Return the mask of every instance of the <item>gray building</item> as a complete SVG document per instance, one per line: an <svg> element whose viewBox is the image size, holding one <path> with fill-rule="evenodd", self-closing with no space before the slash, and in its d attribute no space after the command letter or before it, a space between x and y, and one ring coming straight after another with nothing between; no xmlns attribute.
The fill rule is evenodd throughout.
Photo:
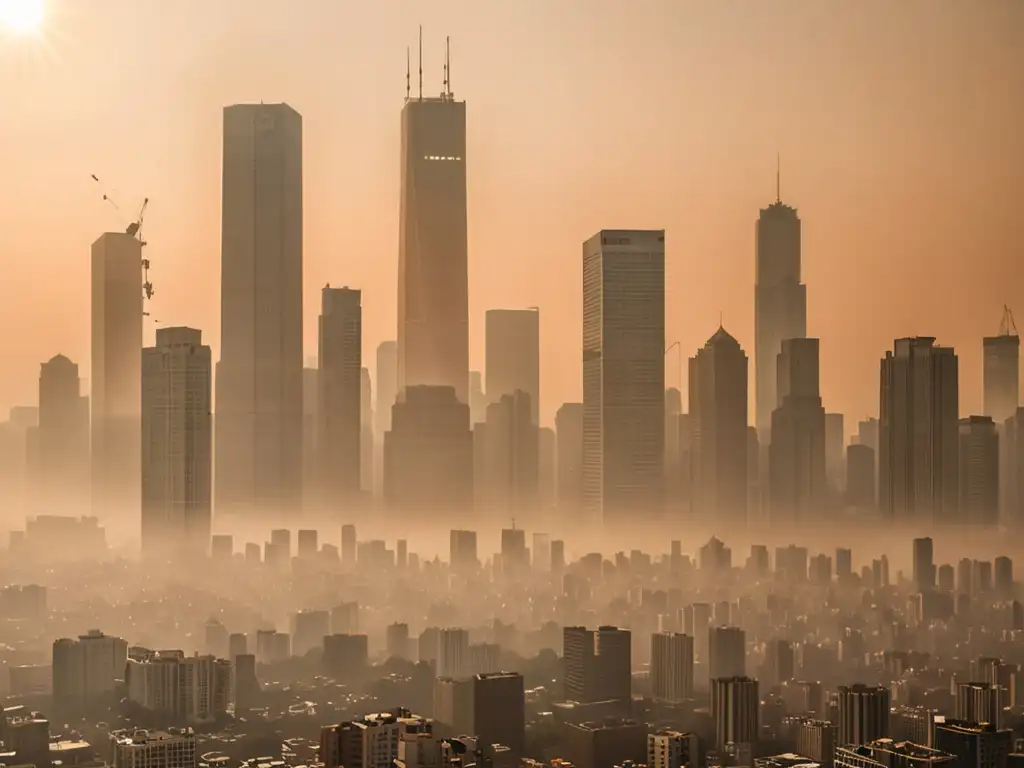
<svg viewBox="0 0 1024 768"><path fill-rule="evenodd" d="M297 512L302 502L303 454L303 250L302 117L286 104L233 105L224 109L221 276L221 343L216 390L216 491L218 512Z"/></svg>
<svg viewBox="0 0 1024 768"><path fill-rule="evenodd" d="M562 521L577 521L582 507L583 479L583 403L564 403L557 411L555 421L556 441L557 445L556 472L557 477L556 486L557 503Z"/></svg>
<svg viewBox="0 0 1024 768"><path fill-rule="evenodd" d="M212 513L212 358L210 348L202 344L201 331L183 327L157 329L155 346L142 350L142 547L145 554L205 554L209 548Z"/></svg>
<svg viewBox="0 0 1024 768"><path fill-rule="evenodd" d="M1019 404L1020 382L1020 340L1011 314L1007 308L999 335L983 338L983 369L984 415L991 417L997 425L1002 425L1005 421L1013 416Z"/></svg>
<svg viewBox="0 0 1024 768"><path fill-rule="evenodd" d="M535 308L525 309L492 309L487 311L485 317L486 357L486 372L485 391L489 402L496 402L503 396L520 391L530 396L531 408L531 418L534 425L539 425L540 380L539 376L540 362L539 310Z"/></svg>
<svg viewBox="0 0 1024 768"><path fill-rule="evenodd" d="M959 464L960 524L978 526L984 525L993 526L998 523L1000 511L1000 437L992 418L985 416L973 416L959 420Z"/></svg>

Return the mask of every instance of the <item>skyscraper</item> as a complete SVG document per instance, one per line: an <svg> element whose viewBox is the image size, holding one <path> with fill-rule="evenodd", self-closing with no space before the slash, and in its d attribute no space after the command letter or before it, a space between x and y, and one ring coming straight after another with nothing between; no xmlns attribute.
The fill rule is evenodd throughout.
<svg viewBox="0 0 1024 768"><path fill-rule="evenodd" d="M398 296L398 377L400 389L420 385L452 387L459 402L469 405L467 188L466 183L466 105L452 96L446 78L445 91L438 97L423 98L421 89L419 98L407 98L401 114L401 173Z"/></svg>
<svg viewBox="0 0 1024 768"><path fill-rule="evenodd" d="M694 650L693 637L681 633L660 632L651 635L651 659L650 676L654 698L670 702L680 702L692 698L694 683Z"/></svg>
<svg viewBox="0 0 1024 768"><path fill-rule="evenodd" d="M693 512L699 518L745 524L747 512L748 455L747 404L748 361L746 355L735 338L720 327L689 362L689 407L692 497Z"/></svg>
<svg viewBox="0 0 1024 768"><path fill-rule="evenodd" d="M992 418L985 416L972 416L959 420L959 473L960 513L957 522L970 526L993 526L998 523L1000 511L1000 469L999 465L1000 437Z"/></svg>
<svg viewBox="0 0 1024 768"><path fill-rule="evenodd" d="M594 630L578 626L563 628L563 649L565 694L566 700L587 703L616 700L628 707L631 693L631 634L628 630L607 626Z"/></svg>
<svg viewBox="0 0 1024 768"><path fill-rule="evenodd" d="M483 444L478 455L484 464L477 475L483 484L475 497L482 500L487 518L495 522L534 512L538 505L539 477L539 429L532 421L530 394L517 390L511 394L502 395L500 399L488 405L486 427L481 433Z"/></svg>
<svg viewBox="0 0 1024 768"><path fill-rule="evenodd" d="M362 367L361 361L362 327L361 291L346 288L332 288L328 285L321 292L322 302L319 320L318 427L318 448L320 455L320 487L326 505L335 508L349 504L358 496L361 481Z"/></svg>
<svg viewBox="0 0 1024 768"><path fill-rule="evenodd" d="M371 494L373 490L375 439L374 441L374 419L372 381L369 367L363 366L360 373L360 412L361 416L360 439L360 490L367 494Z"/></svg>
<svg viewBox="0 0 1024 768"><path fill-rule="evenodd" d="M540 366L539 309L532 308L523 310L507 309L492 309L487 311L485 316L486 350L486 376L485 391L490 402L495 402L505 395L511 395L518 390L529 395L531 404L531 420L534 425L539 425L539 407L540 395L539 370Z"/></svg>
<svg viewBox="0 0 1024 768"><path fill-rule="evenodd" d="M210 347L202 345L201 331L183 327L157 329L155 346L142 350L142 546L144 552L206 554L210 542L212 498L212 363Z"/></svg>
<svg viewBox="0 0 1024 768"><path fill-rule="evenodd" d="M999 427L1008 419L1013 416L1019 404L1020 382L1020 340L1010 311L1006 308L999 336L983 338L984 415L990 416Z"/></svg>
<svg viewBox="0 0 1024 768"><path fill-rule="evenodd" d="M711 681L711 711L715 724L715 745L717 750L724 750L727 744L752 746L757 743L760 720L760 705L757 680L745 677L737 677L716 678Z"/></svg>
<svg viewBox="0 0 1024 768"><path fill-rule="evenodd" d="M838 743L846 745L862 745L880 738L890 737L890 691L882 686L858 685L840 687L838 693Z"/></svg>
<svg viewBox="0 0 1024 768"><path fill-rule="evenodd" d="M75 496L88 488L89 448L89 400L80 393L79 366L61 354L40 365L38 444L37 462L39 491L52 498L54 493Z"/></svg>
<svg viewBox="0 0 1024 768"><path fill-rule="evenodd" d="M776 371L777 359L783 339L806 337L806 286L801 283L801 224L796 209L784 204L777 193L776 201L761 211L756 226L755 351L756 421L761 444L766 445L770 442L771 414L778 405L776 392L777 380Z"/></svg>
<svg viewBox="0 0 1024 768"><path fill-rule="evenodd" d="M557 482L557 502L560 516L563 521L578 521L582 503L583 479L583 403L565 403L557 411L555 421L557 448L556 468Z"/></svg>
<svg viewBox="0 0 1024 768"><path fill-rule="evenodd" d="M376 353L376 397L374 414L375 422L375 438L378 445L382 445L384 434L391 428L392 408L397 398L398 392L398 349L396 341L383 341L378 345Z"/></svg>
<svg viewBox="0 0 1024 768"><path fill-rule="evenodd" d="M797 523L803 525L822 522L826 498L826 416L821 402L819 384L819 343L817 339L800 338L783 340L777 363L779 405L772 415L771 428L772 439L768 449L769 473L769 505L770 519L773 524Z"/></svg>
<svg viewBox="0 0 1024 768"><path fill-rule="evenodd" d="M664 231L603 230L583 244L583 503L589 518L619 525L642 511L660 511L662 502L664 441L665 260Z"/></svg>
<svg viewBox="0 0 1024 768"><path fill-rule="evenodd" d="M933 337L899 338L881 363L879 438L879 504L882 514L898 522L916 523L954 520L959 506L958 425L958 360L952 348L935 346Z"/></svg>
<svg viewBox="0 0 1024 768"><path fill-rule="evenodd" d="M303 229L302 161L302 117L287 104L231 105L224 110L222 205L221 347L216 396L216 499L219 512L251 512L254 507L270 512L297 511L302 501L303 340L302 335Z"/></svg>
<svg viewBox="0 0 1024 768"><path fill-rule="evenodd" d="M126 233L105 233L92 245L92 325L91 334L92 482L93 500L99 514L107 514L119 508L137 511L139 496L139 432L141 416L141 362L143 307L142 280L142 243Z"/></svg>

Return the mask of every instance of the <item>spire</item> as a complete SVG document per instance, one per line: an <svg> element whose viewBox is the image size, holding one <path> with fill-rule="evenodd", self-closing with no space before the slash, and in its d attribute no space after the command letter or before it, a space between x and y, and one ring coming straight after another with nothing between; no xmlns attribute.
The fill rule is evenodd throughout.
<svg viewBox="0 0 1024 768"><path fill-rule="evenodd" d="M419 27L419 45L418 49L419 63L419 100L422 101L423 95L423 78L422 55L422 24Z"/></svg>
<svg viewBox="0 0 1024 768"><path fill-rule="evenodd" d="M411 73L410 50L407 45L407 59L406 92L406 101L408 101L410 97L411 89Z"/></svg>

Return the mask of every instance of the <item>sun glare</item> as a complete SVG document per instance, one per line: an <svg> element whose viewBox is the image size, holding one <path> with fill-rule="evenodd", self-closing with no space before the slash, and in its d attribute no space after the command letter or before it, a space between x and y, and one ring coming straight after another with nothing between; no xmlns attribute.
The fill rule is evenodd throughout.
<svg viewBox="0 0 1024 768"><path fill-rule="evenodd" d="M45 17L45 0L0 0L0 27L16 34L30 34L38 31Z"/></svg>

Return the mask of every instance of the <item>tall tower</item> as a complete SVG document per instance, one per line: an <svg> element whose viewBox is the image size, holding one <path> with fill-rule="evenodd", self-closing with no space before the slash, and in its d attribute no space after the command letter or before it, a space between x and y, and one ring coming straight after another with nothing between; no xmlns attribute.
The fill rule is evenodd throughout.
<svg viewBox="0 0 1024 768"><path fill-rule="evenodd" d="M320 489L328 506L334 508L350 503L359 493L361 486L362 367L361 360L362 328L361 291L327 286L322 289L322 306L319 321L318 424L318 441L320 457Z"/></svg>
<svg viewBox="0 0 1024 768"><path fill-rule="evenodd" d="M737 340L720 327L689 362L689 388L692 501L695 516L705 520L732 521L743 526L747 519L748 443L747 405L748 401L748 358Z"/></svg>
<svg viewBox="0 0 1024 768"><path fill-rule="evenodd" d="M139 240L125 233L105 233L92 245L92 355L91 376L93 501L96 512L101 515L122 509L138 515L140 454L139 435L141 412L141 362L143 307L142 278L142 246Z"/></svg>
<svg viewBox="0 0 1024 768"><path fill-rule="evenodd" d="M1000 438L999 431L990 416L972 416L959 420L959 481L960 505L959 523L970 526L994 526L999 522L1000 506Z"/></svg>
<svg viewBox="0 0 1024 768"><path fill-rule="evenodd" d="M1020 339L1010 310L1006 307L998 336L983 338L984 415L991 417L997 426L1001 427L1005 421L1013 416L1019 404L1020 380Z"/></svg>
<svg viewBox="0 0 1024 768"><path fill-rule="evenodd" d="M184 551L199 555L205 554L210 542L212 498L212 364L210 347L202 344L201 331L183 327L157 329L155 346L142 350L142 545L144 553L178 554Z"/></svg>
<svg viewBox="0 0 1024 768"><path fill-rule="evenodd" d="M466 181L466 103L454 100L446 64L445 90L438 96L426 98L422 96L422 66L419 98L407 98L401 114L401 174L398 295L398 377L400 390L416 385L452 386L459 401L469 405L467 192Z"/></svg>
<svg viewBox="0 0 1024 768"><path fill-rule="evenodd" d="M57 355L40 366L38 446L39 491L52 499L56 496L64 502L72 500L79 501L78 495L88 488L89 447L89 400L80 394L79 366L63 355Z"/></svg>
<svg viewBox="0 0 1024 768"><path fill-rule="evenodd" d="M584 405L583 502L590 520L624 524L640 510L661 511L664 461L665 242L663 230L602 230L583 244L583 395Z"/></svg>
<svg viewBox="0 0 1024 768"><path fill-rule="evenodd" d="M755 360L756 422L761 445L766 446L770 440L772 412L778 405L776 391L777 381L776 372L777 360L783 339L806 337L806 286L801 283L801 222L795 209L782 202L777 183L777 200L761 211L755 230L756 269L755 302Z"/></svg>
<svg viewBox="0 0 1024 768"><path fill-rule="evenodd" d="M531 406L531 418L534 425L539 427L539 397L540 393L539 374L539 311L535 308L522 310L508 309L491 309L486 312L486 380L485 389L489 402L497 402L505 395L512 395L518 390L529 395Z"/></svg>
<svg viewBox="0 0 1024 768"><path fill-rule="evenodd" d="M893 350L881 361L879 437L879 505L882 513L897 522L918 523L955 520L959 504L958 360L953 348L935 346L933 337L896 339Z"/></svg>
<svg viewBox="0 0 1024 768"><path fill-rule="evenodd" d="M303 269L302 118L287 104L232 105L224 109L222 213L221 352L217 383L217 504L221 512L251 512L254 507L270 512L297 511L302 499L303 399L302 282Z"/></svg>

